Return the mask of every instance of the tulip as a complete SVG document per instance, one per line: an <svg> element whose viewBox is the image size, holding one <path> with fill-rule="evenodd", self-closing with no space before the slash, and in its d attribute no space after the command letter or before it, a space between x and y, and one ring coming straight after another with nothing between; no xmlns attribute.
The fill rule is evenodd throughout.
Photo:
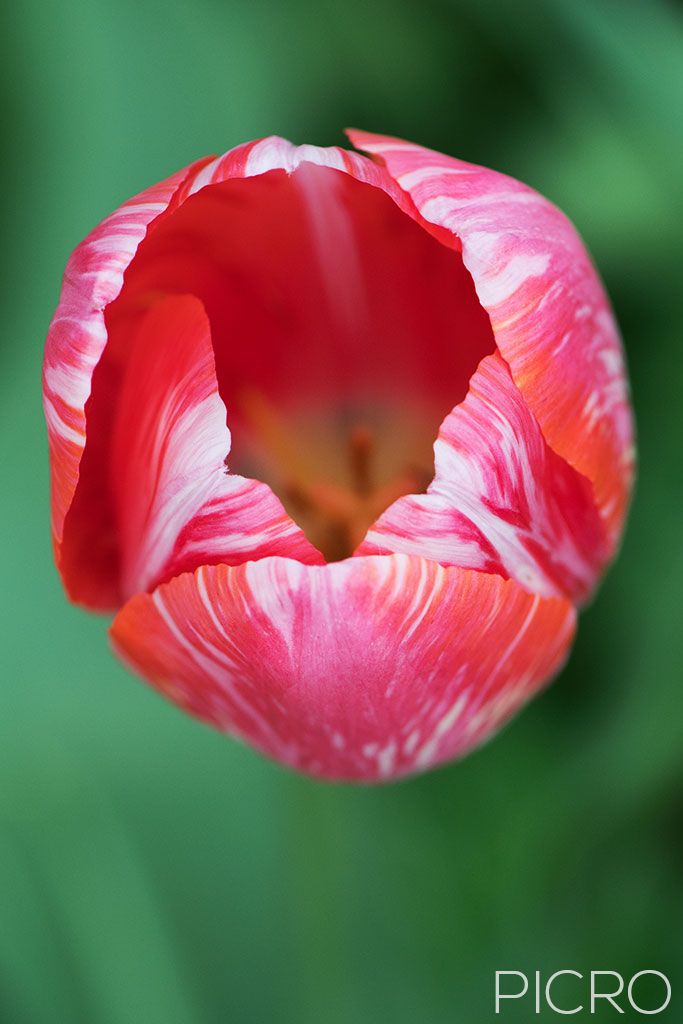
<svg viewBox="0 0 683 1024"><path fill-rule="evenodd" d="M180 707L292 767L318 777L373 781L413 773L464 754L491 735L560 670L573 638L577 607L590 596L619 544L633 476L632 423L620 339L603 287L574 228L550 202L513 178L395 139L353 131L350 140L364 153L264 139L200 161L126 202L94 230L71 255L45 349L44 396L51 454L53 543L68 597L92 610L116 610L112 643L124 661Z"/></svg>

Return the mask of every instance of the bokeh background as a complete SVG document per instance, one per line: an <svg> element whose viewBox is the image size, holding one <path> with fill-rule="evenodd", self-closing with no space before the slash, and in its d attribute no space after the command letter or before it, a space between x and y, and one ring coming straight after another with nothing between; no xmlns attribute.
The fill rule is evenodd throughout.
<svg viewBox="0 0 683 1024"><path fill-rule="evenodd" d="M358 1024L480 1024L493 1019L493 971L614 968L626 976L652 966L668 973L674 987L672 1007L659 1019L680 1020L683 1001L683 771L682 316L681 183L683 175L683 31L679 10L661 0L421 0L287 0L115 0L24 0L6 10L0 69L7 135L2 162L1 522L0 847L0 1019L3 1024ZM322 785L288 773L177 712L124 670L107 652L106 623L67 605L50 560L45 436L39 382L42 345L68 252L119 201L195 158L274 131L300 142L339 143L345 123L400 136L512 173L548 194L576 220L605 277L625 335L639 425L640 483L622 556L582 622L572 660L558 681L496 740L466 761L416 780L373 790ZM500 1019L529 1022L531 1011L511 1004Z"/></svg>

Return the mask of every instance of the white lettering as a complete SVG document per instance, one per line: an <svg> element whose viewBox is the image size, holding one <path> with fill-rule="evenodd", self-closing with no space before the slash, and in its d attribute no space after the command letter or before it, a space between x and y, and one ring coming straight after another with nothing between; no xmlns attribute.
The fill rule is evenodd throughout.
<svg viewBox="0 0 683 1024"><path fill-rule="evenodd" d="M651 1015L660 1013L668 1006L671 999L671 986L667 977L659 971L653 970L642 970L633 976L629 983L627 993L631 1007L639 1013L646 1015ZM666 991L665 1001L658 1007L654 1009L645 1009L639 1006L635 1001L633 997L633 990L636 980L645 975L653 975L662 979L664 983Z"/></svg>
<svg viewBox="0 0 683 1024"><path fill-rule="evenodd" d="M503 999L515 999L523 997L527 993L529 985L526 975L522 972L514 970L512 971L496 971L495 984L495 1013L500 1014L500 1001ZM524 985L523 989L519 992L515 993L501 993L500 988L500 978L504 975L514 975L519 978L523 979Z"/></svg>
<svg viewBox="0 0 683 1024"><path fill-rule="evenodd" d="M562 1009L555 1005L550 996L550 990L555 979L563 975L573 975L582 980L583 976L580 972L573 970L558 970L547 981L545 989L545 996L547 1004L554 1012L565 1015L573 1015L583 1010L582 1004L573 1009Z"/></svg>
<svg viewBox="0 0 683 1024"><path fill-rule="evenodd" d="M591 1014L595 1014L595 1004L598 999L606 999L619 1013L623 1014L624 1010L615 1001L615 997L619 996L623 991L624 987L624 982L622 977L618 972L610 970L605 970L601 971L591 971ZM618 979L618 988L614 991L609 993L605 992L598 992L595 984L597 976L609 976Z"/></svg>

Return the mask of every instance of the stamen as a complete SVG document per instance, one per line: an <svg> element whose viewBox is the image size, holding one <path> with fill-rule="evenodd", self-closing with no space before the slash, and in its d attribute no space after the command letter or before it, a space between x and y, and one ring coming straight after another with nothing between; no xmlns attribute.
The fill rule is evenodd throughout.
<svg viewBox="0 0 683 1024"><path fill-rule="evenodd" d="M348 453L352 484L355 491L362 496L368 496L372 490L371 481L372 459L375 447L374 439L368 427L358 425L350 432L348 440Z"/></svg>
<svg viewBox="0 0 683 1024"><path fill-rule="evenodd" d="M329 561L340 560L350 556L362 541L372 523L395 501L406 494L423 492L432 476L420 467L409 465L391 480L380 485L375 482L373 465L377 450L377 439L366 425L358 424L348 432L346 446L348 484L344 485L321 477L313 463L305 456L294 432L265 396L255 389L241 394L240 411L261 453L267 460L278 482L276 488L285 505L309 538Z"/></svg>
<svg viewBox="0 0 683 1024"><path fill-rule="evenodd" d="M314 473L314 469L306 460L297 441L288 428L286 422L262 392L256 389L242 391L239 398L239 410L251 431L258 440L259 446L268 456L274 468L280 471L294 486L305 483Z"/></svg>

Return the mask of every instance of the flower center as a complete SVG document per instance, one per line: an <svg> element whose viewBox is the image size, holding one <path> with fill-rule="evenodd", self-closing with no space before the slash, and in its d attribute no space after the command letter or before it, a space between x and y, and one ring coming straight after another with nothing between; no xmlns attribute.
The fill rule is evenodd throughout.
<svg viewBox="0 0 683 1024"><path fill-rule="evenodd" d="M379 430L360 420L338 431L342 436L342 443L320 443L324 422L318 425L318 450L305 439L311 436L305 424L285 421L263 393L253 390L241 396L240 411L251 435L254 464L252 474L270 481L289 512L329 562L349 557L360 544L370 526L390 504L405 494L424 492L433 475L433 466L415 464L403 448L397 459L382 458ZM328 458L331 452L336 453L336 460ZM231 466L231 457L227 456L226 464Z"/></svg>

